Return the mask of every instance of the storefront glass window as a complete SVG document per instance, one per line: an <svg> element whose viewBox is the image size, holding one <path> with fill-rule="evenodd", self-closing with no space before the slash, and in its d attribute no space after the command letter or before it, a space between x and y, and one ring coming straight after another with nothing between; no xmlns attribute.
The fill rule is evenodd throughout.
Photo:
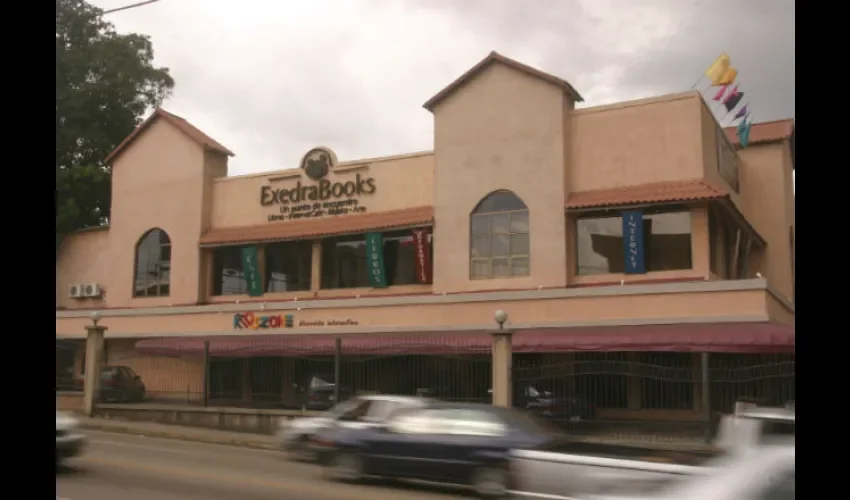
<svg viewBox="0 0 850 500"><path fill-rule="evenodd" d="M134 297L154 297L169 296L170 290L171 239L166 232L157 228L149 231L142 236L136 246L136 258L134 278Z"/></svg>
<svg viewBox="0 0 850 500"><path fill-rule="evenodd" d="M240 295L248 293L247 282L243 269L242 258L242 246L235 246L233 247L220 247L213 250L213 296L232 295Z"/></svg>
<svg viewBox="0 0 850 500"><path fill-rule="evenodd" d="M648 210L644 212L644 253L647 272L692 269L691 222L690 211L663 209ZM585 217L576 220L577 238L577 272L579 276L600 274L623 273L625 268L622 217L617 216Z"/></svg>
<svg viewBox="0 0 850 500"><path fill-rule="evenodd" d="M265 289L267 293L311 290L312 241L293 241L270 244L265 247Z"/></svg>
<svg viewBox="0 0 850 500"><path fill-rule="evenodd" d="M475 279L502 278L530 275L529 211L525 203L512 192L503 190L494 192L483 199L471 214L470 227L471 231L470 252L470 278Z"/></svg>
<svg viewBox="0 0 850 500"><path fill-rule="evenodd" d="M322 242L322 278L321 289L336 289L370 287L367 272L368 266L365 249L366 249L365 237L363 234L327 239ZM388 286L419 284L416 269L416 248L411 230L387 232L383 234L383 257ZM428 235L429 245L433 245L431 235Z"/></svg>

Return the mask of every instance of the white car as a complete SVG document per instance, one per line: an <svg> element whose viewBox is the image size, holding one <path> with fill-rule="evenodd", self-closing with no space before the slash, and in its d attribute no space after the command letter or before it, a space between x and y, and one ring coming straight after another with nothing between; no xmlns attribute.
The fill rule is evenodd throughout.
<svg viewBox="0 0 850 500"><path fill-rule="evenodd" d="M718 461L706 475L689 476L667 485L662 489L647 496L635 495L589 496L585 500L727 500L795 500L795 444L771 444L753 448L745 448L734 451L728 456Z"/></svg>
<svg viewBox="0 0 850 500"><path fill-rule="evenodd" d="M319 430L335 425L340 425L348 427L362 427L380 425L386 420L389 415L399 410L426 406L431 400L427 398L406 396L384 395L366 395L352 398L339 404L317 417L307 417L281 421L278 426L277 434L281 447L286 451L291 452L296 460L311 461L315 458L311 450L310 439Z"/></svg>
<svg viewBox="0 0 850 500"><path fill-rule="evenodd" d="M73 457L79 455L85 445L86 440L85 436L79 433L79 421L70 415L57 410L56 415L56 460L57 464L63 459Z"/></svg>

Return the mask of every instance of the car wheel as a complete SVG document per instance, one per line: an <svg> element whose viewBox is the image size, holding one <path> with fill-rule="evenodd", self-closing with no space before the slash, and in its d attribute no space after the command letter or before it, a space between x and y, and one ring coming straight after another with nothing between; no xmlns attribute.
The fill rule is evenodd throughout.
<svg viewBox="0 0 850 500"><path fill-rule="evenodd" d="M476 494L485 498L502 498L506 496L508 491L508 474L506 470L502 468L492 467L481 467L474 470L471 480L471 484Z"/></svg>
<svg viewBox="0 0 850 500"><path fill-rule="evenodd" d="M345 482L356 482L363 479L363 467L362 460L357 456L351 453L340 452L334 455L330 464L332 479Z"/></svg>
<svg viewBox="0 0 850 500"><path fill-rule="evenodd" d="M301 462L313 462L315 458L313 452L309 448L309 437L305 435L300 437L293 445L292 450L292 459Z"/></svg>

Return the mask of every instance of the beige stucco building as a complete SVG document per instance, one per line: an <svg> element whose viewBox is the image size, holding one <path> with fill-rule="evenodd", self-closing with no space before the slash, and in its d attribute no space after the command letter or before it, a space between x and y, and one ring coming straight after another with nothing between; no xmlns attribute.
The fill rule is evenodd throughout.
<svg viewBox="0 0 850 500"><path fill-rule="evenodd" d="M309 151L300 165L284 165L280 171L229 177L227 161L234 153L181 118L158 108L106 161L112 168L112 206L109 226L81 231L66 238L57 256L56 336L82 339L93 310L101 313L110 353L133 351L138 356L166 356L183 371L195 361L174 358L203 349L203 339L211 339L214 356L290 356L295 341L325 355L338 334L353 352L403 344L416 333L408 353L482 352L497 309L507 311L516 353L625 352L636 352L794 353L794 125L792 120L754 124L749 147L738 149L733 132L721 128L697 91L594 107L576 108L582 96L564 81L493 53L424 104L434 117L434 150L381 158L336 160L332 144ZM144 379L167 378L160 363L156 374L142 373Z"/></svg>

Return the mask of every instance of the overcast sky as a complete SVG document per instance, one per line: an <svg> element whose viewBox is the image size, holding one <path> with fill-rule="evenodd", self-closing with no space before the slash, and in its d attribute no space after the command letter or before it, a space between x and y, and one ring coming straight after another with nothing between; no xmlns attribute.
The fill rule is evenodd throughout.
<svg viewBox="0 0 850 500"><path fill-rule="evenodd" d="M432 149L432 115L420 105L493 50L568 80L584 97L588 106L687 90L721 51L726 51L739 72L739 83L756 121L795 117L795 0L326 0L311 2L264 0L161 0L154 4L107 15L120 32L138 32L152 36L157 63L169 67L176 82L175 92L163 107L185 118L237 153L230 163L230 176L295 167L303 153L318 144L331 147L342 161ZM139 0L92 0L106 10L134 3Z"/></svg>

